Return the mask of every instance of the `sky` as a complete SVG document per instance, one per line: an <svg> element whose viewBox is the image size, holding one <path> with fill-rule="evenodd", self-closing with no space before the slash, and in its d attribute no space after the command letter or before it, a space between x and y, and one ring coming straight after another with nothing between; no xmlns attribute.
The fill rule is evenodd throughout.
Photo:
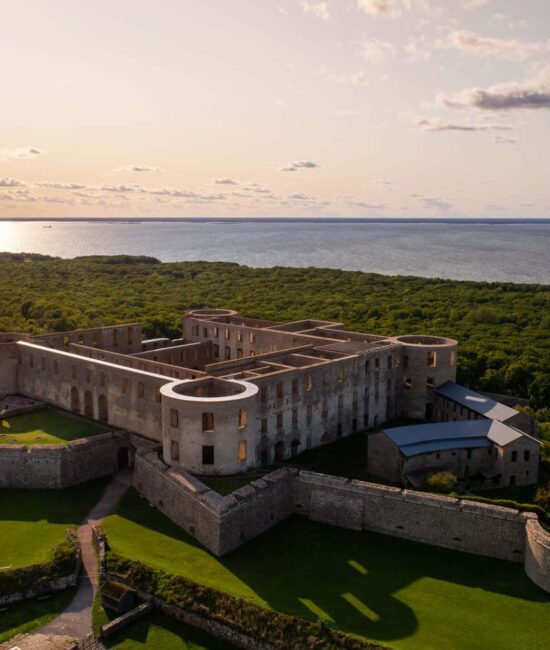
<svg viewBox="0 0 550 650"><path fill-rule="evenodd" d="M0 92L0 217L186 217L195 216L490 217L549 217L550 213L550 4L548 0L96 0L89 2L68 0L1 0L0 55L3 62Z"/></svg>

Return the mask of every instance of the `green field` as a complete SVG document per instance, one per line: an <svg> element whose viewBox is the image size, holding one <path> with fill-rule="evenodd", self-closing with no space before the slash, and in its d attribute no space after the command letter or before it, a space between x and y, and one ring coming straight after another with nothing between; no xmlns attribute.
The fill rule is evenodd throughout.
<svg viewBox="0 0 550 650"><path fill-rule="evenodd" d="M36 411L0 420L0 444L10 444L41 445L62 444L80 438L84 438L108 431L105 427L95 422L52 407L48 407Z"/></svg>
<svg viewBox="0 0 550 650"><path fill-rule="evenodd" d="M75 594L76 589L69 589L56 593L50 598L43 600L28 600L8 606L6 610L1 612L0 617L0 643L7 641L17 634L31 631L44 625L57 616L68 606Z"/></svg>
<svg viewBox="0 0 550 650"><path fill-rule="evenodd" d="M60 490L30 490L2 489L0 501L0 566L10 566L14 568L50 560L53 556L53 547L64 539L67 528L76 528L85 517L91 508L99 499L109 479L100 479L89 483Z"/></svg>
<svg viewBox="0 0 550 650"><path fill-rule="evenodd" d="M165 616L160 613L156 612L125 628L108 639L108 647L115 650L232 650L234 646L216 639L202 631Z"/></svg>
<svg viewBox="0 0 550 650"><path fill-rule="evenodd" d="M493 650L548 649L548 621L550 617L550 598L527 579L521 565L446 550L371 533L345 530L294 517L223 558L214 557L189 536L131 491L123 499L116 513L105 519L104 526L113 552L253 601L264 606L314 620L322 619L345 631L354 633L398 649L423 650Z"/></svg>

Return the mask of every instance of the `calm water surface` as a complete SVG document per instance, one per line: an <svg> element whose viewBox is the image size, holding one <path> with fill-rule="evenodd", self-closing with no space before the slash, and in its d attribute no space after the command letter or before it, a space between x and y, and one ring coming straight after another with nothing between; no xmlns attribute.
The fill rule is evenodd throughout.
<svg viewBox="0 0 550 650"><path fill-rule="evenodd" d="M397 274L475 280L550 283L550 222L491 224L476 222L456 223L436 222L428 223L400 222L396 223L362 222L354 223L312 222L203 222L24 222L0 221L0 251L39 253L64 257L101 254L128 254L153 256L163 261L203 260L208 261L229 261L256 267L287 266L313 266L365 271L393 275Z"/></svg>

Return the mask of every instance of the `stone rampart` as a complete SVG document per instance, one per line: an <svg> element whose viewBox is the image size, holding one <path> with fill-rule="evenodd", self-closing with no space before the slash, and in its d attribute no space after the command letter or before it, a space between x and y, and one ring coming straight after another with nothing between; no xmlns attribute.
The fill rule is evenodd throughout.
<svg viewBox="0 0 550 650"><path fill-rule="evenodd" d="M88 481L115 473L118 469L118 450L129 446L129 435L125 432L111 432L58 445L0 445L0 488L62 488Z"/></svg>
<svg viewBox="0 0 550 650"><path fill-rule="evenodd" d="M523 563L530 578L543 589L550 592L550 535L540 525L535 515L504 507L433 494L424 493L289 468L277 470L224 497L211 490L187 472L172 470L159 459L156 452L143 452L136 457L134 485L151 503L217 555L223 555L263 532L293 513L298 513L316 521L356 530L367 530L460 551Z"/></svg>
<svg viewBox="0 0 550 650"><path fill-rule="evenodd" d="M547 592L550 592L550 533L542 527L535 514L529 514L526 527L526 546L525 569L527 574L532 581Z"/></svg>

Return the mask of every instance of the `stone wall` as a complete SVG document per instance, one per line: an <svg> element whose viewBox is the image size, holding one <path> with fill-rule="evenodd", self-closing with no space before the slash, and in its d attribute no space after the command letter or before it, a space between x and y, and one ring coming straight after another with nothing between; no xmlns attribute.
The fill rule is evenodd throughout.
<svg viewBox="0 0 550 650"><path fill-rule="evenodd" d="M115 473L118 469L118 449L127 448L130 453L129 436L124 432L112 432L73 441L63 445L0 445L0 488L62 488L78 484Z"/></svg>
<svg viewBox="0 0 550 650"><path fill-rule="evenodd" d="M172 470L162 463L155 452L144 452L136 457L134 485L151 503L217 555L223 555L296 512L316 521L356 530L368 530L450 549L517 562L524 562L528 576L545 590L550 591L550 535L545 532L534 515L494 505L407 490L289 468L281 468L223 498L186 472Z"/></svg>

